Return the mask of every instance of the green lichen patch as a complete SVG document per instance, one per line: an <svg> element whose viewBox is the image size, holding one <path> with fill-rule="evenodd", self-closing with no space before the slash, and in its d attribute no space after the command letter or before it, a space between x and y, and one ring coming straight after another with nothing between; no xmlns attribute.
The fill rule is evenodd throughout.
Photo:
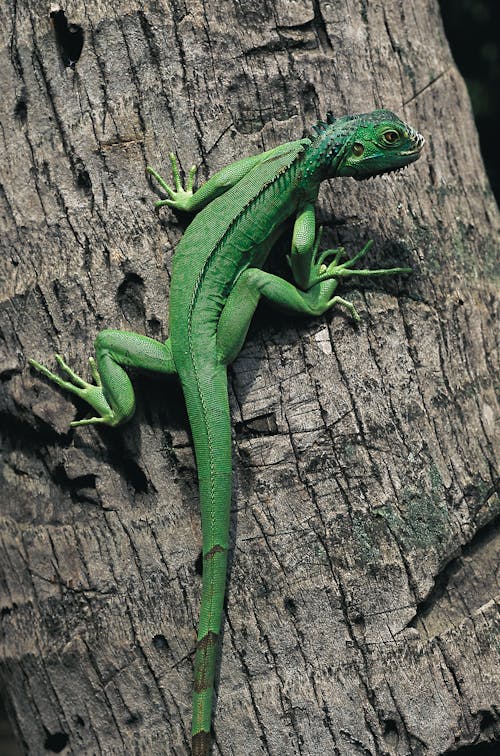
<svg viewBox="0 0 500 756"><path fill-rule="evenodd" d="M376 514L384 519L388 527L397 539L409 549L425 549L438 546L447 539L449 531L449 514L443 503L444 498L442 478L436 465L431 465L429 472L429 490L409 489L404 493L398 510L388 505L377 507Z"/></svg>

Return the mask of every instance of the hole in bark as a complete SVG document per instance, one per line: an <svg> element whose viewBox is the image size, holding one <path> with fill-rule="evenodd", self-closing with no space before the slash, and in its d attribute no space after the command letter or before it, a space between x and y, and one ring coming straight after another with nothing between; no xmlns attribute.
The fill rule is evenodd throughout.
<svg viewBox="0 0 500 756"><path fill-rule="evenodd" d="M129 717L125 720L125 724L130 725L132 725L140 723L144 720L141 714L137 712L133 713L131 713Z"/></svg>
<svg viewBox="0 0 500 756"><path fill-rule="evenodd" d="M55 733L47 735L44 745L45 749L52 752L59 753L64 749L68 742L69 737L66 733L60 732Z"/></svg>
<svg viewBox="0 0 500 756"><path fill-rule="evenodd" d="M498 756L499 750L499 744L497 740L496 742L482 743L473 744L471 745L462 747L455 750L448 750L445 752L445 756L453 754L457 756Z"/></svg>
<svg viewBox="0 0 500 756"><path fill-rule="evenodd" d="M352 619L352 623L357 626L364 628L365 626L365 622L363 614L359 612L358 612L353 615Z"/></svg>
<svg viewBox="0 0 500 756"><path fill-rule="evenodd" d="M288 612L294 616L295 616L297 612L297 608L296 603L293 599L289 597L285 597L283 603L284 603L284 607Z"/></svg>
<svg viewBox="0 0 500 756"><path fill-rule="evenodd" d="M143 320L145 315L144 296L145 288L143 279L138 275L131 272L127 272L117 291L117 297L118 303L125 317L130 321Z"/></svg>
<svg viewBox="0 0 500 756"><path fill-rule="evenodd" d="M15 107L14 112L15 117L19 119L23 123L25 123L27 119L27 100L28 100L26 88L23 88L20 96L17 102Z"/></svg>
<svg viewBox="0 0 500 756"><path fill-rule="evenodd" d="M124 472L127 482L131 484L136 493L148 492L148 483L146 475L134 460L129 459L124 461Z"/></svg>
<svg viewBox="0 0 500 756"><path fill-rule="evenodd" d="M463 746L454 750L450 748L448 751L445 751L444 756L451 756L451 754L456 754L456 756L498 756L498 740L493 743L474 743L469 746Z"/></svg>
<svg viewBox="0 0 500 756"><path fill-rule="evenodd" d="M387 734L393 732L398 732L396 723L393 719L389 719L385 721L384 733Z"/></svg>
<svg viewBox="0 0 500 756"><path fill-rule="evenodd" d="M196 573L200 576L202 576L203 564L203 554L201 550L195 562L195 567Z"/></svg>
<svg viewBox="0 0 500 756"><path fill-rule="evenodd" d="M54 469L53 476L53 480L59 487L68 492L73 501L89 501L88 495L91 489L96 489L96 475L90 473L79 476L73 478L69 478L62 462Z"/></svg>
<svg viewBox="0 0 500 756"><path fill-rule="evenodd" d="M110 461L117 469L123 477L128 485L132 487L135 493L146 493L149 489L146 475L136 461L125 454L129 453L120 445L110 450Z"/></svg>
<svg viewBox="0 0 500 756"><path fill-rule="evenodd" d="M480 714L481 714L480 729L483 732L490 730L494 731L495 720L491 712L487 711L481 711Z"/></svg>
<svg viewBox="0 0 500 756"><path fill-rule="evenodd" d="M264 435L273 435L277 433L278 429L275 413L271 413L253 418L247 421L237 422L234 424L235 432L245 438L249 438L258 437Z"/></svg>
<svg viewBox="0 0 500 756"><path fill-rule="evenodd" d="M395 720L391 719L386 719L384 726L384 733L383 733L385 741L392 746L396 747L398 742L399 736L397 725Z"/></svg>
<svg viewBox="0 0 500 756"><path fill-rule="evenodd" d="M162 634L158 634L153 637L152 642L154 646L157 650L164 650L168 649L168 643L164 635Z"/></svg>
<svg viewBox="0 0 500 756"><path fill-rule="evenodd" d="M91 180L88 172L82 165L78 165L76 173L76 183L78 187L86 192L86 193L90 193L92 186Z"/></svg>
<svg viewBox="0 0 500 756"><path fill-rule="evenodd" d="M76 24L68 23L64 10L52 11L50 15L54 29L59 52L64 66L74 68L81 54L84 40L84 33L82 27Z"/></svg>
<svg viewBox="0 0 500 756"><path fill-rule="evenodd" d="M74 721L76 725L82 727L85 725L85 721L84 720L81 716L77 715L74 716Z"/></svg>
<svg viewBox="0 0 500 756"><path fill-rule="evenodd" d="M161 327L162 325L159 319L155 317L151 317L147 322L148 327L149 331L153 333L155 338L161 331Z"/></svg>

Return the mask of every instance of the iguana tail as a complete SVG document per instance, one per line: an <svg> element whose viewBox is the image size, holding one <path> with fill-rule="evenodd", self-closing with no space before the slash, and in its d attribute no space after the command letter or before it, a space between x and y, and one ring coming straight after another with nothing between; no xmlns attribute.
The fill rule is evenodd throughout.
<svg viewBox="0 0 500 756"><path fill-rule="evenodd" d="M231 494L231 435L226 368L221 364L204 365L193 371L187 381L181 376L193 436L198 472L203 541L203 573L199 628L194 668L194 683L192 729L192 756L207 756L210 746L210 735L213 691L226 582Z"/></svg>

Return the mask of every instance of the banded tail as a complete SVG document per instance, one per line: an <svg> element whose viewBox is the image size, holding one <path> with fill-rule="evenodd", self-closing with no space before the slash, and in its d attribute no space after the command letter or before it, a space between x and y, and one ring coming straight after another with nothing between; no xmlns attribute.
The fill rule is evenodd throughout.
<svg viewBox="0 0 500 756"><path fill-rule="evenodd" d="M181 376L193 436L198 472L203 541L203 575L199 625L194 666L194 681L192 727L192 756L209 756L213 692L226 582L231 494L231 432L226 369L224 365L211 364L189 371L189 375Z"/></svg>

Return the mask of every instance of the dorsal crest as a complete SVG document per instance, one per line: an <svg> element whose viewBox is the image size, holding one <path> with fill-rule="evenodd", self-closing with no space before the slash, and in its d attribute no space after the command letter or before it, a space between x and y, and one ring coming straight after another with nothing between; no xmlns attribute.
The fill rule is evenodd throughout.
<svg viewBox="0 0 500 756"><path fill-rule="evenodd" d="M312 126L312 130L313 129L317 135L323 134L328 126L334 123L336 119L332 112L328 111L326 115L326 121L321 120Z"/></svg>

